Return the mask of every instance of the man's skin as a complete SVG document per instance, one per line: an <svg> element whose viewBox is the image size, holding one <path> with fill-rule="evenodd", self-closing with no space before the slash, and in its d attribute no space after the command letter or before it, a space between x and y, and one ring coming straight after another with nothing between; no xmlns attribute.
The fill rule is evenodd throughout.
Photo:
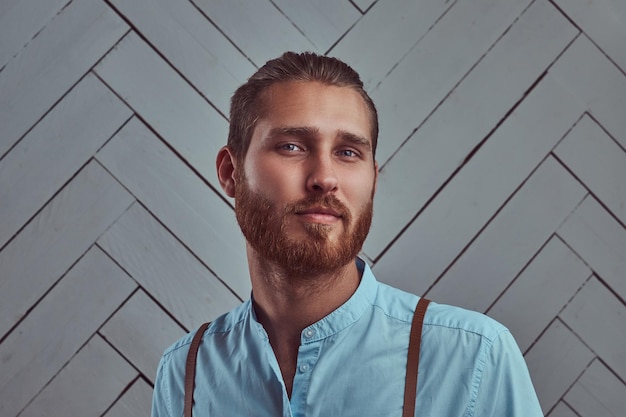
<svg viewBox="0 0 626 417"><path fill-rule="evenodd" d="M228 146L221 148L216 161L219 180L226 194L235 197L237 187L243 186L241 178L247 179L247 185L251 191L263 195L279 209L314 194L332 194L344 204L351 214L350 225L333 210L317 205L288 216L284 234L294 241L311 239L310 226L315 223L327 233L325 245L342 245L342 232L352 232L356 221L372 198L375 190L378 170L374 160L369 114L363 98L353 88L330 86L315 82L300 82L290 81L273 84L264 94L264 111L254 130L248 150L243 161L238 161ZM247 254L254 299L254 308L258 319L267 332L289 395L291 393L302 329L323 318L346 302L359 286L360 278L354 259L333 271L316 274L301 273L296 276L293 271L266 259L247 242Z"/></svg>

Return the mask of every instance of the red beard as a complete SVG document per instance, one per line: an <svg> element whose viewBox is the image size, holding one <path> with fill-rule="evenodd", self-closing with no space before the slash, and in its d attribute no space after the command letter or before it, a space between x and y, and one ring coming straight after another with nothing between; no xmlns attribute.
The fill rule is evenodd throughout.
<svg viewBox="0 0 626 417"><path fill-rule="evenodd" d="M247 180L243 174L237 180L235 199L235 211L237 220L244 235L248 242L260 257L279 266L290 274L303 277L333 272L353 261L361 249L371 226L373 207L372 199L363 207L361 215L353 222L349 209L332 194L314 194L303 200L288 204L282 209L278 208L263 194L250 190ZM293 239L287 235L286 230L289 216L313 206L317 205L332 209L341 215L344 230L336 241L329 241L328 236L332 226L324 224L304 223L308 237L301 239Z"/></svg>

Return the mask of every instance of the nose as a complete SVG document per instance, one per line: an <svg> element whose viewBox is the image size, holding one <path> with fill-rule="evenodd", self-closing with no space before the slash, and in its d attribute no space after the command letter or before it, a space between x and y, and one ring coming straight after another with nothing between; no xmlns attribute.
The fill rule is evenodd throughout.
<svg viewBox="0 0 626 417"><path fill-rule="evenodd" d="M328 156L318 156L310 159L307 180L307 190L319 193L327 193L336 191L338 184L338 179L333 164L332 157Z"/></svg>

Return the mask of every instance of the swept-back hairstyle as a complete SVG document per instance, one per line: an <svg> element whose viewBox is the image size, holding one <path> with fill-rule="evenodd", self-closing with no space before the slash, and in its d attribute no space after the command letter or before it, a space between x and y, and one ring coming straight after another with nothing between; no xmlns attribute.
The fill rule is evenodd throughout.
<svg viewBox="0 0 626 417"><path fill-rule="evenodd" d="M378 134L378 117L374 103L364 89L363 84L357 72L345 63L335 58L323 56L309 52L300 53L286 52L280 57L269 61L250 77L247 82L238 88L231 99L230 118L230 125L228 139L228 145L233 152L236 159L243 160L247 152L254 129L264 109L262 98L263 93L272 85L279 82L294 81L313 81L333 86L352 88L361 95L370 113L372 144L372 150L375 156Z"/></svg>

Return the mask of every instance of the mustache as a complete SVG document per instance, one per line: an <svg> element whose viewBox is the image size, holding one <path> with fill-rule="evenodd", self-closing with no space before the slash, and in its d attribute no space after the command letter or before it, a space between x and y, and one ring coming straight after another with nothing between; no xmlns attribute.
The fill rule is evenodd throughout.
<svg viewBox="0 0 626 417"><path fill-rule="evenodd" d="M289 204L286 208L286 213L290 214L307 210L310 208L320 206L329 209L331 209L336 212L345 219L350 220L351 216L350 210L338 198L331 194L324 195L313 195L305 198L294 203Z"/></svg>

